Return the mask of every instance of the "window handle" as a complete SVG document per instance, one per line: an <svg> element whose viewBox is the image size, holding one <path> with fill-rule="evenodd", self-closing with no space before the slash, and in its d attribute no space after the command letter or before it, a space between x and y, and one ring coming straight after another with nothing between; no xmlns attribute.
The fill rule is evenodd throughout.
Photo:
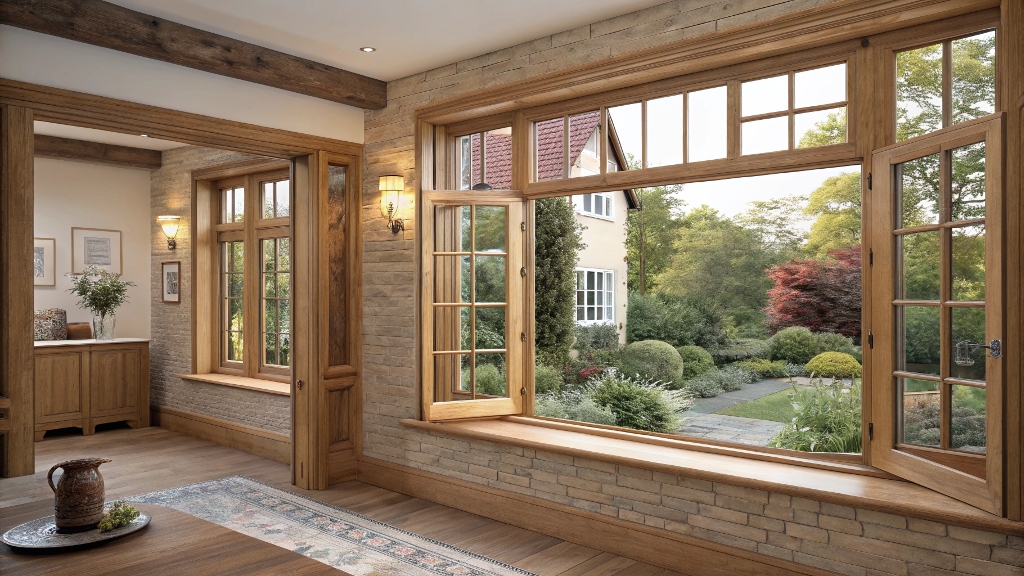
<svg viewBox="0 0 1024 576"><path fill-rule="evenodd" d="M971 350L975 348L985 348L989 349L991 358L997 358L1001 357L1001 340L997 339L990 340L989 345L985 345L966 340L959 342L955 345L955 363L960 366L971 366L975 364L975 360L970 357Z"/></svg>
<svg viewBox="0 0 1024 576"><path fill-rule="evenodd" d="M303 387L303 382L301 379L297 379L295 383L298 390L301 390Z"/></svg>

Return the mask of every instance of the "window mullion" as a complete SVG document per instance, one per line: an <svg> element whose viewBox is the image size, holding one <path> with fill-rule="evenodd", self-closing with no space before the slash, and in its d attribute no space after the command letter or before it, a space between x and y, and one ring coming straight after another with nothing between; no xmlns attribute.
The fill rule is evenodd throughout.
<svg viewBox="0 0 1024 576"><path fill-rule="evenodd" d="M261 254L256 225L261 209L262 196L259 189L259 183L253 174L245 179L245 235L243 243L244 257L243 292L244 296L243 313L243 358L244 376L255 378L259 370L260 342L262 323L262 317L260 313L261 302L260 259Z"/></svg>

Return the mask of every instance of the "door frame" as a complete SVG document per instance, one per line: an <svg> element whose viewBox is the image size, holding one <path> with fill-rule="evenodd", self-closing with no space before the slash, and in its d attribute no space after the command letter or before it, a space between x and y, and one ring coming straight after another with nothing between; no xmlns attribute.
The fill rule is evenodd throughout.
<svg viewBox="0 0 1024 576"><path fill-rule="evenodd" d="M327 186L318 167L324 154L347 156L361 174L363 144L254 125L82 93L0 78L0 116L3 128L0 143L0 218L6 232L0 238L0 262L5 273L0 276L0 293L5 311L0 316L0 365L0 394L8 399L0 401L0 423L5 429L0 457L0 477L34 474L33 349L31 337L33 292L30 251L33 236L32 215L33 121L37 120L129 134L145 134L155 138L288 160L292 163L295 197L299 202L293 222L293 234L308 234L317 228L319 194ZM294 337L297 349L306 349L294 366L291 395L292 413L292 483L307 489L326 489L328 479L329 456L321 439L329 410L318 401L325 393L315 324L309 330L297 329ZM318 318L320 303L314 296L320 268L315 245L302 252L296 249L296 265L305 268L305 273L297 274L295 294L310 298L305 309ZM360 213L351 214L353 225L350 262L361 261ZM361 368L355 355L355 378L352 414L361 414ZM362 201L362 177L350 178L349 191ZM361 350L360 331L349 326L350 347ZM355 314L349 314L349 322L358 322L361 303L350 298ZM351 294L358 298L358 274L351 274L351 283L356 285ZM5 226L22 221L21 226Z"/></svg>

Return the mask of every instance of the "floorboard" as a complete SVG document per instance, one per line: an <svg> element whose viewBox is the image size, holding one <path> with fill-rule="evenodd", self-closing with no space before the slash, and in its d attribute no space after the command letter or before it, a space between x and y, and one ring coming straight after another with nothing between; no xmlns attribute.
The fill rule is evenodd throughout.
<svg viewBox="0 0 1024 576"><path fill-rule="evenodd" d="M290 485L290 473L287 465L156 427L140 429L113 429L89 436L71 435L49 437L36 444L36 473L31 476L0 480L0 532L19 524L52 513L53 495L45 479L50 466L60 461L93 456L109 458L113 461L101 466L108 500L234 475L241 475L333 505L349 509L379 521L485 556L532 571L541 576L679 576L677 573L405 495L355 481L336 485L325 491L305 491ZM169 553L164 565L153 567L152 573L172 573L179 569L180 556ZM76 576L89 576L100 572L76 571Z"/></svg>

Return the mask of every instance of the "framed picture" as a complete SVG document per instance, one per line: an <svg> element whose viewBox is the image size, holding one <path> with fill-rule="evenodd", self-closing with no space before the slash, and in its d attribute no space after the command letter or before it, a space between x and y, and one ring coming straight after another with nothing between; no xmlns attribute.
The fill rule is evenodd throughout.
<svg viewBox="0 0 1024 576"><path fill-rule="evenodd" d="M34 286L55 286L55 239L51 238L34 238L33 260L34 280Z"/></svg>
<svg viewBox="0 0 1024 576"><path fill-rule="evenodd" d="M96 266L114 274L122 274L123 259L122 254L121 232L116 230L94 229L72 227L72 274L82 274L87 266Z"/></svg>
<svg viewBox="0 0 1024 576"><path fill-rule="evenodd" d="M162 301L165 303L171 303L176 304L180 303L181 282L180 267L180 261L169 261L162 263L161 278L162 276Z"/></svg>

